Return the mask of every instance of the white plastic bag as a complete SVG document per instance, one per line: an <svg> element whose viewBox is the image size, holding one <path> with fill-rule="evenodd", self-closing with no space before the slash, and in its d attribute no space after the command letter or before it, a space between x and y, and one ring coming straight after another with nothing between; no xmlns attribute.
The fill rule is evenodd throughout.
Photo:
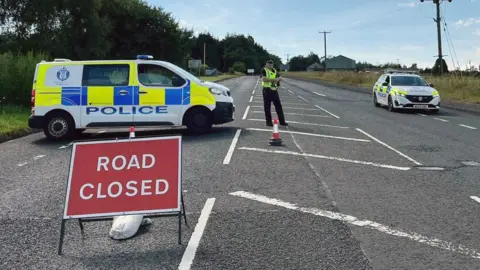
<svg viewBox="0 0 480 270"><path fill-rule="evenodd" d="M125 216L117 216L113 218L112 226L110 230L109 235L112 239L119 240L127 239L133 237L137 232L140 226L151 225L151 220L147 218L143 219L143 215L127 215Z"/></svg>

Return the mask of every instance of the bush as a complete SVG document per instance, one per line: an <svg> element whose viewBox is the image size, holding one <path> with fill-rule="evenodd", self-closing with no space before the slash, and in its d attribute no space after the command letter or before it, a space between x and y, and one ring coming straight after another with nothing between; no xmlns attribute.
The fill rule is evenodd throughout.
<svg viewBox="0 0 480 270"><path fill-rule="evenodd" d="M48 60L49 56L43 53L36 54L32 52L30 52L24 55L8 52L6 53L0 54L0 105L10 104L19 105L30 106L31 92L36 64L43 60Z"/></svg>
<svg viewBox="0 0 480 270"><path fill-rule="evenodd" d="M246 73L246 67L245 63L241 62L235 62L232 66L233 71L244 73Z"/></svg>

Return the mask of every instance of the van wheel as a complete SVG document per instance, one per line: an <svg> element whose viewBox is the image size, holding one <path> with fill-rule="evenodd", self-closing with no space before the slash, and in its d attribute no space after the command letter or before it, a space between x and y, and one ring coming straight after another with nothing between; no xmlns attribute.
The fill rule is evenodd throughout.
<svg viewBox="0 0 480 270"><path fill-rule="evenodd" d="M389 95L388 100L388 110L391 112L395 112L396 110L393 105L393 102L391 97Z"/></svg>
<svg viewBox="0 0 480 270"><path fill-rule="evenodd" d="M212 118L211 113L208 109L199 107L197 108L192 108L188 113L185 120L185 124L187 127L187 129L193 133L199 133L197 134L205 133L211 130L212 128Z"/></svg>
<svg viewBox="0 0 480 270"><path fill-rule="evenodd" d="M59 141L57 140L62 140L73 137L75 133L75 126L74 122L72 118L68 113L64 112L57 112L47 116L45 124L43 129L46 136L49 139Z"/></svg>
<svg viewBox="0 0 480 270"><path fill-rule="evenodd" d="M375 107L379 107L380 105L377 101L377 97L375 92L373 95L373 102Z"/></svg>

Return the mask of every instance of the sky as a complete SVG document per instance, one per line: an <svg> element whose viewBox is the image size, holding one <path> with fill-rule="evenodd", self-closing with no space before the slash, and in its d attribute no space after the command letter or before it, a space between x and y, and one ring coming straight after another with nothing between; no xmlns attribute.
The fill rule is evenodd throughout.
<svg viewBox="0 0 480 270"><path fill-rule="evenodd" d="M433 19L436 14L435 6L431 0L426 0L422 3L418 0L237 0L147 0L150 4L159 6L173 15L182 27L193 29L198 33L207 31L218 38L223 38L228 33L249 34L271 53L276 54L286 63L287 53L290 58L297 55L307 55L311 52L324 56L324 35L319 31L331 31L327 36L327 55L343 55L358 61L366 61L374 64L392 62L409 66L413 63L417 63L419 68L432 67L438 54L436 25ZM463 69L471 65L478 68L480 64L480 0L454 0L450 3L446 0L441 5L443 20L447 25L447 34L442 24L442 47L449 69L459 65Z"/></svg>

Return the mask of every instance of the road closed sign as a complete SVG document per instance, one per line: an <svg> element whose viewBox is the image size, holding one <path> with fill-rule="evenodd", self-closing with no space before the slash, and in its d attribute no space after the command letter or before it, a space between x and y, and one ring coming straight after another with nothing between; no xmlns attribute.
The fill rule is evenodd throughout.
<svg viewBox="0 0 480 270"><path fill-rule="evenodd" d="M171 212L180 211L181 203L181 136L171 136L170 137L142 138L131 140L103 141L75 143L73 147L65 202L64 219L113 216L117 215Z"/></svg>

